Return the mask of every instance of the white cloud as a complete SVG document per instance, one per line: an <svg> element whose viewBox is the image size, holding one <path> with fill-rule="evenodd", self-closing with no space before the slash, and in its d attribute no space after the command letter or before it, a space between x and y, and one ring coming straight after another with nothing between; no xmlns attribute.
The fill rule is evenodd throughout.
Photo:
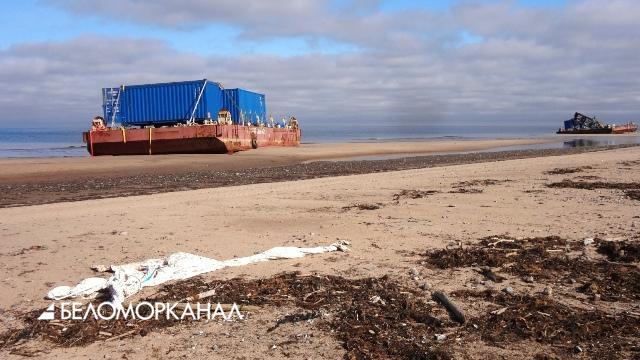
<svg viewBox="0 0 640 360"><path fill-rule="evenodd" d="M269 55L207 56L175 51L159 40L83 36L70 41L27 44L10 47L0 53L0 127L11 121L53 121L80 124L99 111L101 87L121 84L197 79L205 76L228 85L244 87L267 93L269 109L275 113L293 113L309 121L434 121L440 119L545 119L552 124L576 111L594 112L604 118L610 113L611 121L638 120L640 92L636 82L640 75L640 29L635 25L640 9L636 2L616 0L604 4L594 1L572 2L569 6L557 9L534 9L518 7L511 3L459 5L444 13L418 12L382 13L375 10L375 2L354 2L354 6L337 10L323 2L296 1L287 6L267 6L268 2L218 2L213 8L208 1L148 2L118 0L114 3L133 20L153 22L160 26L185 28L194 23L225 21L241 28L244 36L253 37L298 35L350 42L360 46L361 51L339 54L310 54L288 58ZM74 11L114 17L110 10L97 3L88 8L80 2L68 0L58 3ZM483 37L484 41L455 47L461 28ZM241 15L237 13L238 7L245 7Z"/></svg>

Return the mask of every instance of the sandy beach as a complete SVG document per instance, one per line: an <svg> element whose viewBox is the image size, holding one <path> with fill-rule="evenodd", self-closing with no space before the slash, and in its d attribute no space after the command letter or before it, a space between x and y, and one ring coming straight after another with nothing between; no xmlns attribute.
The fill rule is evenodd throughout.
<svg viewBox="0 0 640 360"><path fill-rule="evenodd" d="M250 291L238 290L255 309L244 321L172 324L106 341L102 337L82 344L56 345L56 335L47 341L37 332L14 344L4 334L1 358L23 358L20 354L44 358L138 359L217 358L346 358L371 355L402 359L400 349L419 349L427 357L528 359L537 356L593 358L608 355L618 359L638 356L640 312L638 250L640 219L640 147L631 147L604 151L440 166L388 172L191 190L0 209L0 236L2 240L0 305L4 332L20 324L27 311L44 309L51 303L42 297L54 286L75 283L89 276L107 276L90 271L92 264L119 264L164 256L180 251L220 259L248 256L275 246L318 246L348 240L352 251L315 255L299 259L279 260L222 270L199 277L203 284L241 278L245 290L262 285L250 282L288 272L336 278L315 289L341 284L340 291L316 297L311 291L297 299L293 291L285 301L267 297L257 301ZM410 144L307 145L297 149L271 149L219 157L190 156L16 160L1 160L3 183L50 181L77 175L129 174L139 171L164 174L201 168L228 170L261 164L267 155L271 165L289 165L309 160L377 154L395 154L474 150L504 145L524 144L528 140ZM365 302L382 312L367 312L368 320L390 310L386 328L345 315L348 309L342 295L367 289ZM435 291L444 291L468 318L463 326L450 319L445 309L430 299ZM399 297L428 310L438 325L398 312ZM552 261L541 268L518 270L531 244L542 251L537 258ZM612 259L603 252L608 241L635 244ZM591 266L591 274L560 267L564 258ZM476 250L500 254L511 253L513 261L496 255L493 263L483 264L487 257L473 259ZM278 319L297 312L309 317L286 322L269 331ZM351 279L377 279L389 277L346 289ZM160 288L148 288L136 298L155 297ZM310 314L312 298L324 315ZM379 292L382 303L369 295ZM610 275L626 271L622 279ZM586 317L591 325L582 333ZM377 281L394 285L376 287Z"/></svg>

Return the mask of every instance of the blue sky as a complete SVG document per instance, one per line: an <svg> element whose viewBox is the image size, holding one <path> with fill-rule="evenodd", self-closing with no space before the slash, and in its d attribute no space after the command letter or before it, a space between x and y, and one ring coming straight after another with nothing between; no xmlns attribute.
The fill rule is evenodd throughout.
<svg viewBox="0 0 640 360"><path fill-rule="evenodd" d="M59 7L37 0L12 1L4 6L0 16L0 49L5 49L10 46L24 43L68 40L82 35L91 34L113 37L120 36L161 39L177 50L209 55L217 51L217 47L210 44L235 44L225 50L232 54L255 53L291 56L312 52L319 52L333 54L358 50L357 45L324 39L311 41L303 36L294 36L265 39L259 41L237 40L241 30L233 25L212 22L204 26L187 30L180 30L144 23L89 15L78 16ZM453 0L429 1L407 0L385 0L375 7L384 13L421 9L438 12L445 12L460 2ZM533 6L552 7L565 5L565 0L518 0L513 2L518 6L528 7ZM461 29L460 36L463 43L479 42L483 38ZM496 1L488 0L479 0L474 3L490 3ZM336 4L344 3L336 0Z"/></svg>
<svg viewBox="0 0 640 360"><path fill-rule="evenodd" d="M640 3L636 0L446 0L442 1L390 0L301 0L286 2L255 0L153 0L111 0L103 3L79 0L28 0L6 2L0 16L0 126L51 123L82 125L100 110L102 86L209 78L222 83L266 93L270 113L291 114L311 122L403 122L413 124L452 121L460 123L500 123L521 121L522 114L554 124L577 111L598 115L617 123L640 119L640 90L635 79L640 78L640 26Z"/></svg>

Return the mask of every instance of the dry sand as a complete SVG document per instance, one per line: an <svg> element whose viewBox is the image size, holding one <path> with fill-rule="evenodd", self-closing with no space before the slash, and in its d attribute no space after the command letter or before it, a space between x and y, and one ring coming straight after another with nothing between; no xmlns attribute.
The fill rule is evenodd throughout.
<svg viewBox="0 0 640 360"><path fill-rule="evenodd" d="M2 240L0 308L5 327L17 310L46 308L43 296L53 286L73 283L92 275L91 264L120 264L182 251L220 259L251 255L275 246L312 246L329 244L340 238L351 242L352 252L319 255L295 260L276 261L219 271L205 278L266 277L285 271L339 275L349 278L391 276L411 286L410 268L416 267L420 258L410 254L459 242L474 242L484 236L506 234L517 237L559 236L576 241L588 237L625 239L637 233L640 223L640 203L625 196L621 191L604 189L592 190L547 188L546 183L584 176L614 182L640 183L640 147L599 152L351 176L243 186L0 209L0 236ZM40 349L42 358L234 358L338 358L345 354L340 342L308 322L281 326L276 332L265 332L277 319L292 308L266 308L244 322L214 322L169 328L129 339L95 343L85 347L55 348L37 342L29 346ZM428 281L433 289L446 290L484 288L471 271L420 269L420 281ZM479 342L461 345L470 357L481 358L502 355L513 359L551 350L526 340L498 348ZM40 160L20 165L18 161L2 160L2 166L24 174L29 164L41 170L53 172L63 162L70 171L79 171L87 164L94 166L91 171L103 171L107 165L96 165L97 161L113 164L121 158ZM497 184L476 186L482 193L451 193L461 181L496 179ZM166 164L179 165L180 157L162 158L126 158L127 166ZM394 194L413 189L438 191L424 198L393 200ZM512 286L519 291L537 291L540 285L523 283L510 277L503 286ZM580 173L551 175L545 173L553 168L591 166ZM306 159L327 156L313 146L304 146L301 152ZM640 311L638 303L621 302L610 311ZM356 204L379 204L379 210L343 209ZM585 308L594 307L588 300L574 297L570 300ZM377 145L370 144L360 155L373 153ZM553 287L558 296L569 290L559 285ZM21 357L4 350L0 354L4 358ZM408 152L402 145L388 144L403 153ZM290 342L301 334L305 340ZM239 156L261 156L250 152ZM464 310L475 311L469 304Z"/></svg>

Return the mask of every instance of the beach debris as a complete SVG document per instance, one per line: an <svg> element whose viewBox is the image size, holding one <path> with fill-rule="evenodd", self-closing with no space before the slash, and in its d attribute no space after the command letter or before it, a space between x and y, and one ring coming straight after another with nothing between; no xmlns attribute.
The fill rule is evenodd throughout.
<svg viewBox="0 0 640 360"><path fill-rule="evenodd" d="M497 274L488 266L482 266L479 272L486 278L494 282L500 283L501 282L505 279L504 277Z"/></svg>
<svg viewBox="0 0 640 360"><path fill-rule="evenodd" d="M515 290L511 287L506 287L502 289L503 292L510 295L514 295L515 294Z"/></svg>
<svg viewBox="0 0 640 360"><path fill-rule="evenodd" d="M435 334L434 337L435 340L438 341L442 341L446 340L447 337L446 334Z"/></svg>
<svg viewBox="0 0 640 360"><path fill-rule="evenodd" d="M312 320L322 316L322 312L318 310L310 310L312 311L300 312L301 313L288 314L281 318L277 320L275 325L267 329L267 332L271 332L283 324L294 323L305 321L308 322Z"/></svg>
<svg viewBox="0 0 640 360"><path fill-rule="evenodd" d="M534 277L538 283L551 280L568 283L594 284L592 286L582 286L575 289L590 296L594 292L593 287L597 287L603 301L618 301L622 300L635 301L640 300L640 269L633 264L579 256L584 249L583 241L571 241L556 236L552 236L517 239L504 235L481 238L479 243L456 249L434 249L424 252L421 265L438 269L488 267L521 277ZM623 257L617 259L633 260L633 257L629 258L630 251L625 251ZM634 241L625 246L633 248ZM608 249L612 245L607 244L603 249ZM618 242L622 248L625 242ZM623 253L617 252L615 256L619 256Z"/></svg>
<svg viewBox="0 0 640 360"><path fill-rule="evenodd" d="M439 341L415 341L415 339L433 339L435 333L442 334L445 329L443 323L431 313L443 311L433 303L424 301L422 292L406 287L386 276L378 278L348 279L340 276L322 275L301 276L297 273L283 273L268 278L252 279L237 278L228 280L206 280L202 277L195 277L161 286L156 294L144 299L149 302L170 302L191 297L210 289L217 289L216 300L222 303L238 303L242 312L248 306L280 308L284 305L293 306L299 309L277 319L271 330L290 323L305 322L320 329L340 341L346 352L345 357L354 359L375 358L403 359L424 357L438 359L452 359L451 350L441 346ZM50 322L36 320L42 309L24 314L23 319L25 326L0 333L0 348L16 351L23 346L28 346L28 340L45 340L56 346L82 346L109 339L107 332L114 338L120 339L146 334L161 329L189 324L194 320L168 321L164 317L142 321L127 319L88 321L60 321L69 329L63 332ZM370 301L378 296L382 301Z"/></svg>
<svg viewBox="0 0 640 360"><path fill-rule="evenodd" d="M346 206L342 207L342 209L346 211L354 209L363 210L376 210L382 208L384 204L380 203L374 203L376 204L370 203L356 203Z"/></svg>
<svg viewBox="0 0 640 360"><path fill-rule="evenodd" d="M297 309L275 320L275 327L290 323L304 322L323 331L340 342L348 359L383 358L396 359L423 358L443 359L465 358L465 349L446 346L448 337L460 341L480 341L484 346L499 349L520 344L522 339L539 344L553 356L568 357L577 343L595 358L633 358L638 336L637 329L638 313L624 312L613 314L594 309L570 306L549 298L524 294L509 295L495 291L458 290L451 293L459 302L488 309L467 320L472 326L460 326L451 322L439 320L437 316L445 310L430 301L425 301L423 293L402 285L402 281L388 277L351 279L328 275L301 275L297 273L283 273L271 277L255 279L238 278L225 280L197 277L162 285L156 294L143 299L150 302L173 302L200 294L212 289L217 289L216 300L224 304L238 303L242 312L251 307L259 309L280 309L284 306L292 306ZM0 333L0 348L15 353L34 345L30 340L44 340L53 346L83 346L99 341L109 341L143 335L166 328L187 326L187 331L198 331L197 324L190 321L168 321L162 317L145 321L119 319L114 321L37 321L41 308L18 316L25 322L23 327L7 330ZM370 301L378 296L384 303Z"/></svg>
<svg viewBox="0 0 640 360"><path fill-rule="evenodd" d="M579 173L585 171L583 170L593 169L593 167L591 166L580 166L582 167L564 168L557 168L547 171L544 172L545 174L552 175L568 174L575 173Z"/></svg>
<svg viewBox="0 0 640 360"><path fill-rule="evenodd" d="M46 250L48 246L40 245L34 245L29 247L20 249L20 250L14 252L3 254L4 255L14 256L18 256L26 254L35 251L39 251Z"/></svg>
<svg viewBox="0 0 640 360"><path fill-rule="evenodd" d="M474 324L478 324L480 337L488 343L499 346L524 340L528 340L551 345L556 349L563 347L568 352L574 351L574 346L566 347L566 344L585 342L590 344L590 352L593 358L625 358L632 357L638 337L637 326L637 319L626 313L610 314L602 311L569 306L549 298L524 294L512 296L490 290L481 291L459 290L452 293L458 298L473 301L483 300L499 308L486 314L469 320Z"/></svg>
<svg viewBox="0 0 640 360"><path fill-rule="evenodd" d="M503 180L493 179L475 179L477 180L464 181L456 183L451 186L456 187L466 187L481 186L485 186L496 185L512 181L512 180L507 179Z"/></svg>
<svg viewBox="0 0 640 360"><path fill-rule="evenodd" d="M83 280L73 287L69 286L59 286L49 291L46 296L48 299L57 300L62 300L71 298L82 297L88 298L97 296L99 291L107 287L109 282L108 279L93 277Z"/></svg>
<svg viewBox="0 0 640 360"><path fill-rule="evenodd" d="M393 200L397 202L398 201L405 198L412 199L416 199L428 197L428 196L439 193L439 191L433 190L408 190L404 189L406 190L402 190L398 193L393 194Z"/></svg>
<svg viewBox="0 0 640 360"><path fill-rule="evenodd" d="M424 291L428 291L431 287L431 285L427 282L422 282L419 286L420 289Z"/></svg>
<svg viewBox="0 0 640 360"><path fill-rule="evenodd" d="M509 307L502 307L502 308L492 311L491 310L491 314L495 315L499 315L505 312L508 308Z"/></svg>
<svg viewBox="0 0 640 360"><path fill-rule="evenodd" d="M600 189L621 190L629 198L633 200L640 200L640 183L636 182L627 182L629 183L617 182L593 181L592 182L584 181L575 181L567 179L561 180L563 181L546 184L547 187L556 188L568 188L590 190Z"/></svg>
<svg viewBox="0 0 640 360"><path fill-rule="evenodd" d="M111 271L111 268L108 266L100 264L91 265L90 269L96 272L107 272Z"/></svg>
<svg viewBox="0 0 640 360"><path fill-rule="evenodd" d="M522 278L524 282L529 283L534 283L534 277L529 275L530 276L523 276L523 278Z"/></svg>
<svg viewBox="0 0 640 360"><path fill-rule="evenodd" d="M542 295L548 296L552 296L553 292L553 290L552 288L547 286L547 287L544 288L542 292L544 294Z"/></svg>
<svg viewBox="0 0 640 360"><path fill-rule="evenodd" d="M374 304L380 303L382 305L386 305L385 301L381 299L381 297L377 295L375 295L371 297L370 300L371 303Z"/></svg>
<svg viewBox="0 0 640 360"><path fill-rule="evenodd" d="M629 199L640 201L640 190L625 190L625 194Z"/></svg>
<svg viewBox="0 0 640 360"><path fill-rule="evenodd" d="M141 262L119 265L113 265L109 268L115 273L109 279L97 278L87 278L74 287L66 286L60 286L53 289L47 294L47 298L57 300L72 298L79 296L97 296L99 291L109 295L109 301L117 306L121 305L125 299L137 293L144 287L156 286L169 281L187 279L202 274L219 270L223 268L247 265L253 263L272 260L300 258L307 255L338 251L348 251L348 241L342 240L330 245L309 248L291 247L276 247L251 256L222 261L187 253L175 253L163 259L151 259Z"/></svg>
<svg viewBox="0 0 640 360"><path fill-rule="evenodd" d="M464 324L466 320L464 314L460 310L447 296L444 292L440 291L434 291L432 295L433 300L439 303L445 307L453 320L461 324Z"/></svg>
<svg viewBox="0 0 640 360"><path fill-rule="evenodd" d="M474 194L483 193L484 190L483 189L475 188L457 188L454 190L449 191L449 193L458 193L463 194L467 193L470 194Z"/></svg>
<svg viewBox="0 0 640 360"><path fill-rule="evenodd" d="M594 243L594 238L588 237L583 240L583 244L586 246L590 245Z"/></svg>
<svg viewBox="0 0 640 360"><path fill-rule="evenodd" d="M640 239L634 241L615 241L599 240L597 246L597 252L606 256L610 261L625 262L640 262Z"/></svg>

